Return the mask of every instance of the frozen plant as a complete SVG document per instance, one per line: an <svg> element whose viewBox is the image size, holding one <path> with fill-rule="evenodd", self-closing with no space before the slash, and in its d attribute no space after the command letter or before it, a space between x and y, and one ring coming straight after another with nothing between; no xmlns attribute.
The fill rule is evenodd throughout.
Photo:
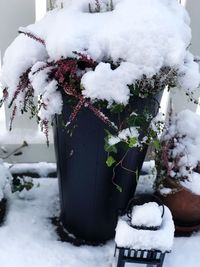
<svg viewBox="0 0 200 267"><path fill-rule="evenodd" d="M14 177L12 183L12 192L14 193L18 191L19 192L23 191L24 190L28 191L32 189L34 185L33 182L32 178L30 177L26 177L26 176L21 177L17 176L18 177Z"/></svg>
<svg viewBox="0 0 200 267"><path fill-rule="evenodd" d="M13 193L17 191L22 192L24 189L28 191L34 186L33 181L30 177L13 177L10 171L10 168L12 168L12 164L9 169L5 167L3 160L10 159L11 155L18 156L22 155L22 150L23 148L28 146L27 142L25 140L21 145L12 151L8 152L7 148L3 146L0 147L2 154L1 152L0 165L0 202L4 197L5 193L11 192Z"/></svg>
<svg viewBox="0 0 200 267"><path fill-rule="evenodd" d="M170 123L169 127L166 127L165 131L161 139L161 148L157 156L157 167L158 173L157 186L162 186L162 182L165 178L169 177L178 183L189 189L196 194L200 195L200 131L200 116L197 114L189 110L183 110L175 116L170 119Z"/></svg>

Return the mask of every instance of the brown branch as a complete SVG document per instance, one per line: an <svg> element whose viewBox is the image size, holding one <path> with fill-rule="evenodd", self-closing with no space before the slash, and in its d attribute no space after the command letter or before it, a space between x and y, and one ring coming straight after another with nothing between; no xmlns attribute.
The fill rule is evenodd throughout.
<svg viewBox="0 0 200 267"><path fill-rule="evenodd" d="M19 34L23 34L32 39L40 43L45 46L46 45L44 40L41 38L37 36L29 31L25 32L27 31L19 30L18 32Z"/></svg>
<svg viewBox="0 0 200 267"><path fill-rule="evenodd" d="M121 160L113 167L113 171L112 182L116 187L120 187L119 186L115 181L114 182L116 174L115 169L120 165L122 169L123 169L129 172L134 173L136 174L137 172L123 166L123 162L127 155L130 150L129 148L125 153Z"/></svg>

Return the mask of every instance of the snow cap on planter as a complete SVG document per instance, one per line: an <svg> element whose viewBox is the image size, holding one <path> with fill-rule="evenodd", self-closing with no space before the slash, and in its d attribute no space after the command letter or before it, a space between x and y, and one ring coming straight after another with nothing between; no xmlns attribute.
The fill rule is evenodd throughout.
<svg viewBox="0 0 200 267"><path fill-rule="evenodd" d="M200 82L200 76L198 66L191 53L187 49L191 41L191 31L189 25L190 20L186 11L176 0L75 0L65 0L61 6L61 1L57 2L57 8L49 13L40 21L25 28L20 29L20 34L8 48L4 57L1 79L4 89L4 99L8 99L9 103L13 107L12 120L18 111L26 111L31 107L32 116L38 115L45 132L47 122L51 120L52 115L61 113L63 104L60 89L62 79L56 79L55 71L55 65L61 69L62 65L58 60L80 58L83 54L88 60L92 59L94 64L76 74L76 79L80 79L80 84L81 97L94 101L103 100L107 102L108 107L114 103L128 105L132 93L130 86L145 78L150 79L161 73L160 79L161 87L164 85L179 86L188 91L196 89ZM33 98L39 96L38 104L34 103ZM157 85L155 83L149 90Z"/></svg>

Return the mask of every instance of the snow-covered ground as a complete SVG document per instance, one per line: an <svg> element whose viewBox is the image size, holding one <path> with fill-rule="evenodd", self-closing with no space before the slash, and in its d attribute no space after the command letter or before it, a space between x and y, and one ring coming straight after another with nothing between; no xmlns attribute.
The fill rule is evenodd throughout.
<svg viewBox="0 0 200 267"><path fill-rule="evenodd" d="M113 242L110 242L106 245L102 247L75 247L70 244L59 242L55 230L50 221L49 218L54 216L59 207L58 198L58 192L57 179L52 179L44 178L39 180L40 186L33 189L26 194L15 194L10 196L9 203L8 212L5 223L0 229L0 266L4 267L84 267L97 266L102 267L109 266L112 259L112 255L114 250ZM38 183L38 178L35 182Z"/></svg>
<svg viewBox="0 0 200 267"><path fill-rule="evenodd" d="M59 205L57 179L41 178L42 179L35 179L36 186L39 182L40 186L34 188L30 191L20 195L16 193L9 196L9 200L8 211L5 223L0 229L0 266L3 267L97 267L108 267L115 266L113 258L114 248L114 242L110 241L106 245L99 247L88 247L90 246L75 247L68 243L60 242L50 221L49 218L59 213ZM179 238L175 238L175 242L171 253L166 256L164 267L196 267L198 261L200 246L200 233L196 233L191 237Z"/></svg>

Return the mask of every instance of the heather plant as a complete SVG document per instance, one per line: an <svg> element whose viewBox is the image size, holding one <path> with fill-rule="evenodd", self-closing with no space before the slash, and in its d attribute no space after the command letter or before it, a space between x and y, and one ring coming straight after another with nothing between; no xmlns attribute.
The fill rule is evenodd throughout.
<svg viewBox="0 0 200 267"><path fill-rule="evenodd" d="M160 148L157 152L156 161L158 175L156 181L156 188L163 188L163 182L166 178L170 178L175 182L195 191L196 189L199 193L200 177L200 141L199 134L200 116L197 114L189 110L184 110L175 115L170 115L169 125L165 126L165 130L161 138L160 143Z"/></svg>
<svg viewBox="0 0 200 267"><path fill-rule="evenodd" d="M141 150L152 141L157 150L159 145L156 129L149 126L153 117L148 108L153 103L157 113L159 109L159 103L157 96L166 88L181 87L188 95L192 99L193 90L197 88L200 82L199 68L193 56L188 50L191 37L188 16L176 0L171 1L120 0L79 0L73 1L69 0L57 1L56 3L58 8L48 14L39 22L26 28L20 28L18 37L8 49L5 55L2 71L4 95L1 103L6 101L12 110L10 129L14 118L19 113L29 112L30 116L36 118L49 143L48 137L49 127L54 116L62 113L63 103L63 96L67 96L67 104L71 112L64 127L75 124L80 112L84 109L89 109L105 126L105 150L107 154L106 164L114 169L119 165L124 168L123 161L129 151L134 148ZM119 160L118 153L123 148L124 156ZM136 102L141 103L141 108L136 107ZM26 46L30 49L21 49Z"/></svg>

